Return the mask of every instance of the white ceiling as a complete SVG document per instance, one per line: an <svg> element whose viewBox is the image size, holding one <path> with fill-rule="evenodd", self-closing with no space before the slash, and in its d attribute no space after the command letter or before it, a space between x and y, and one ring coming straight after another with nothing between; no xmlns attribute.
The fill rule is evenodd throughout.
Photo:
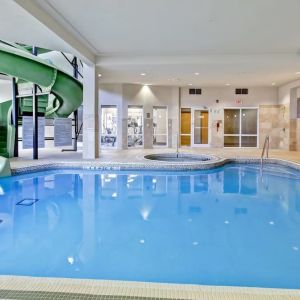
<svg viewBox="0 0 300 300"><path fill-rule="evenodd" d="M201 86L221 86L227 84L248 86L261 85L270 86L274 81L277 85L300 78L296 74L300 69L300 28L299 24L300 0L145 0L27 0L45 11L59 24L67 29L98 56L97 63L102 74L101 82L137 82L155 84L185 85L189 83ZM3 14L15 23L13 8L6 7L5 13L1 6L0 17L0 27ZM24 32L31 22L36 21L33 17L31 21L27 20L24 29L19 26L14 26L6 30ZM30 34L32 38L41 39L37 28ZM6 3L14 1L1 0ZM142 77L140 73L147 73Z"/></svg>
<svg viewBox="0 0 300 300"><path fill-rule="evenodd" d="M36 45L47 48L52 49L56 49L60 51L64 51L69 52L74 50L70 45L60 38L43 24L22 8L13 0L1 0L0 7L0 39L16 42L24 43L30 45Z"/></svg>
<svg viewBox="0 0 300 300"><path fill-rule="evenodd" d="M300 50L299 20L300 0L169 0L61 0L47 0L82 36L96 48L99 54L154 55L161 55L229 53L237 54L246 53L294 53ZM46 0L39 0L40 4Z"/></svg>

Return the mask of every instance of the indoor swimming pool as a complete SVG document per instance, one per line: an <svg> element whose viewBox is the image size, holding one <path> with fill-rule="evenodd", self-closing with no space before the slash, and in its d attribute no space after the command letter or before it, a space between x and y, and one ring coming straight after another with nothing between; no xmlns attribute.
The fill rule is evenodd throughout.
<svg viewBox="0 0 300 300"><path fill-rule="evenodd" d="M222 167L210 170L184 172L150 171L94 171L78 169L72 170L65 169L31 173L0 179L0 274L49 277L86 278L115 280L233 286L284 288L300 289L300 171L276 165L264 165L263 170L257 164L228 164Z"/></svg>

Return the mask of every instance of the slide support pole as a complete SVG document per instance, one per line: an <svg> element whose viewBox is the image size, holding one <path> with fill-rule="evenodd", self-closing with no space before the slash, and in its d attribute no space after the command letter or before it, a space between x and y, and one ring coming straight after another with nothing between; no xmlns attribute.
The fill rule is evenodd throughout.
<svg viewBox="0 0 300 300"><path fill-rule="evenodd" d="M37 95L37 85L35 84L33 84L33 92L32 96L33 102L33 159L38 159L38 99L36 93ZM34 47L32 49L32 54L36 56L37 54L37 49L38 48Z"/></svg>
<svg viewBox="0 0 300 300"><path fill-rule="evenodd" d="M19 102L17 97L18 93L18 89L15 76L14 78L13 76L12 83L12 93L13 91L12 98L12 106L13 114L12 112L13 118L13 124L15 128L15 132L14 141L15 139L14 146L14 157L18 157L19 156L18 137L18 127L19 109Z"/></svg>

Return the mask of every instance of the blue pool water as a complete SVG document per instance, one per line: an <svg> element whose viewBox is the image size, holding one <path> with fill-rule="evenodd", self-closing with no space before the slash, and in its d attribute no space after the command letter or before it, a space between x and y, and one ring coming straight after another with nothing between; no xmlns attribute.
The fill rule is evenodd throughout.
<svg viewBox="0 0 300 300"><path fill-rule="evenodd" d="M136 171L124 172L100 172L77 170L56 170L0 179L0 274L144 281L216 285L291 288L300 288L300 172L277 166L265 166L262 173L259 166L230 164L213 170L181 173Z"/></svg>

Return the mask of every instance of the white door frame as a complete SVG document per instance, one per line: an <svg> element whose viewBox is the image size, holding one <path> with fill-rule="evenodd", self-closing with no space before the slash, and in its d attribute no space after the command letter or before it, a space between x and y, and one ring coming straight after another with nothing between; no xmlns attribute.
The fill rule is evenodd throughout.
<svg viewBox="0 0 300 300"><path fill-rule="evenodd" d="M239 106L237 107L224 107L223 110L224 124L225 122L225 110L228 109L228 110L233 109L240 110L240 115L243 108L244 109L246 110L249 109L256 109L257 111L257 134L243 134L241 133L242 127L241 114L240 117L239 134L227 134L223 133L223 137L228 136L239 136L239 146L235 147L228 147L224 146L224 141L223 143L223 147L226 148L259 148L259 136L260 132L259 121L259 107L256 106L252 107L244 106L246 107ZM244 136L257 136L257 145L253 147L242 147L241 144L241 137Z"/></svg>
<svg viewBox="0 0 300 300"><path fill-rule="evenodd" d="M191 110L192 115L191 132L191 146L194 147L209 147L210 145L210 113L208 108L198 107L192 107ZM195 116L195 112L196 110L205 111L209 112L208 113L208 143L206 144L195 144L194 138L195 124L195 119L194 121ZM200 126L199 128L201 128Z"/></svg>
<svg viewBox="0 0 300 300"><path fill-rule="evenodd" d="M166 109L166 140L166 145L162 146L157 145L153 145L154 148L168 148L169 131L168 124L168 106L166 105L162 106L164 105L159 106L161 105L156 105L152 107L152 116L154 115L153 113L155 108L159 108L163 109L162 108ZM160 135L165 135L165 134L157 134ZM154 138L154 134L153 132L153 136ZM154 120L154 118L151 119Z"/></svg>
<svg viewBox="0 0 300 300"><path fill-rule="evenodd" d="M114 104L111 105L107 104L101 104L100 107L100 114L99 121L100 119L99 125L100 123L100 140L99 145L100 143L100 148L104 148L115 149L117 148L118 136L118 106ZM116 130L116 134L106 134L102 132L103 119L102 118L102 109L104 108L115 108L116 110L116 125L117 123ZM102 146L101 141L103 136L104 137L106 136L110 137L114 137L116 138L115 143L115 145L110 147L108 146Z"/></svg>
<svg viewBox="0 0 300 300"><path fill-rule="evenodd" d="M191 111L191 130L190 134L181 134L181 131L180 133L180 137L183 135L190 135L190 139L191 143L190 147L208 147L210 146L211 138L211 129L210 131L211 119L210 112L209 108L206 107L206 108L200 106L196 106L190 107L185 106L180 108L180 127L181 125L181 109L190 109ZM194 120L195 110L206 111L208 112L208 144L195 144L194 141L194 124L195 124ZM183 147L188 147L186 146L185 146Z"/></svg>

